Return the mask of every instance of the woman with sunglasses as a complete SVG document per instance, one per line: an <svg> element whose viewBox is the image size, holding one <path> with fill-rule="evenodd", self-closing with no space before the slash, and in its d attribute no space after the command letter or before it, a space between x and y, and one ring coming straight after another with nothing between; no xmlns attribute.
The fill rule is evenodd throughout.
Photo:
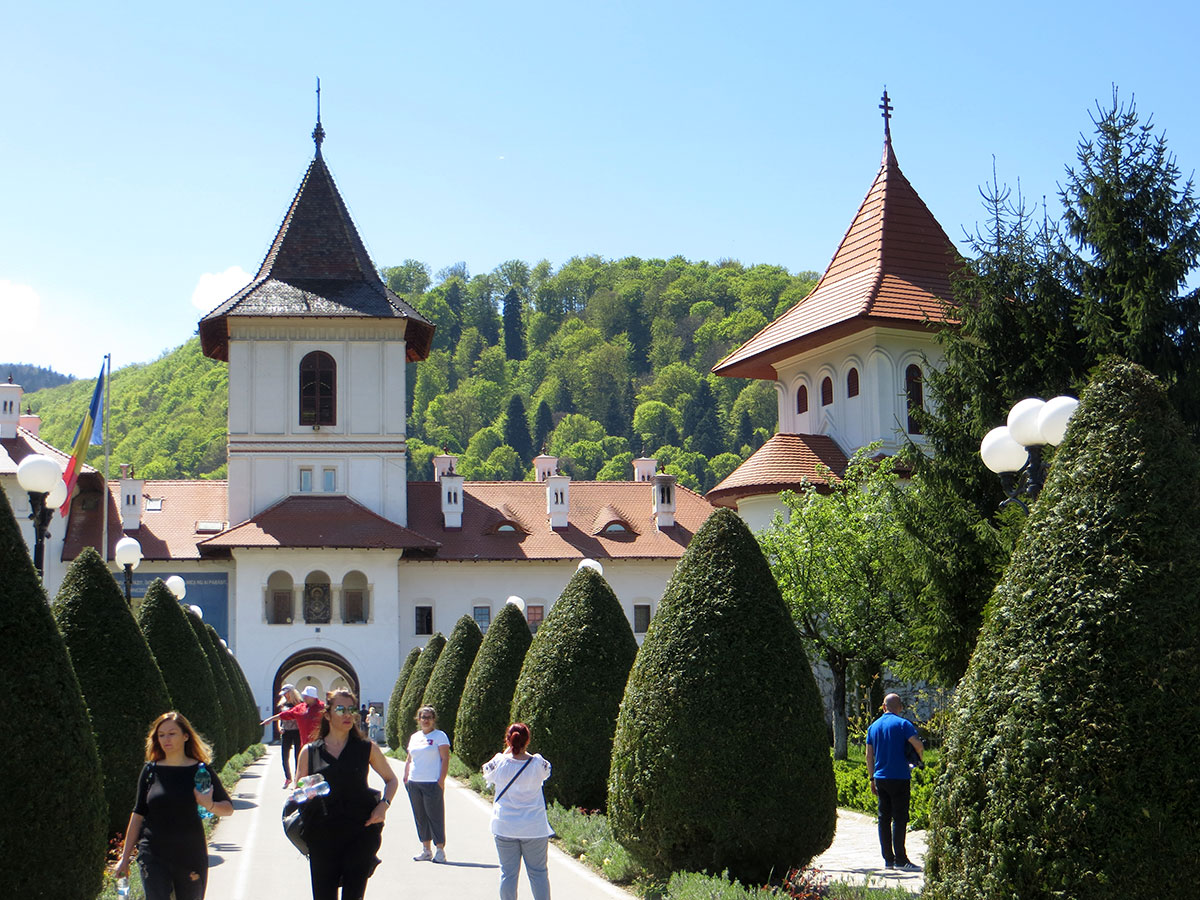
<svg viewBox="0 0 1200 900"><path fill-rule="evenodd" d="M542 786L551 773L551 765L539 754L529 754L530 729L524 722L510 724L505 735L505 749L483 765L483 779L496 789L491 825L501 867L500 900L516 900L520 866L524 861L534 900L551 900L547 861L548 839L554 833L548 822Z"/></svg>
<svg viewBox="0 0 1200 900"><path fill-rule="evenodd" d="M409 739L403 779L409 796L418 835L423 847L413 859L417 861L431 860L436 863L446 863L445 841L444 786L449 767L450 743L448 736L436 727L437 719L436 710L431 706L422 706L415 717L419 728ZM431 850L431 844L436 845L436 851Z"/></svg>
<svg viewBox="0 0 1200 900"><path fill-rule="evenodd" d="M320 725L319 738L302 750L297 770L297 779L320 773L329 785L329 793L318 800L310 800L314 805L304 820L304 834L308 847L313 900L338 900L338 886L341 885L341 900L362 900L368 880L379 862L376 854L381 844L381 833L390 803L398 788L398 780L380 748L363 735L358 725L359 713L357 698L347 690L330 693ZM385 782L382 797L367 785L368 769L374 769Z"/></svg>
<svg viewBox="0 0 1200 900"><path fill-rule="evenodd" d="M138 849L138 864L146 900L202 900L205 893L208 870L207 844L198 806L220 817L233 814L231 799L215 774L210 770L211 750L180 712L171 711L162 714L153 722L146 738L146 764L139 779L135 805L128 824L122 854L114 872L120 878L127 876L134 847Z"/></svg>

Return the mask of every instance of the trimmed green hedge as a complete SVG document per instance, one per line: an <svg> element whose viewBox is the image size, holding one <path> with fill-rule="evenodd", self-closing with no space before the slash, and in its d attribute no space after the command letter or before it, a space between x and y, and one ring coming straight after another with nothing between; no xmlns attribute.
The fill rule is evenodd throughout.
<svg viewBox="0 0 1200 900"><path fill-rule="evenodd" d="M219 713L219 724L211 727L210 737L213 742L213 762L218 769L222 767L227 759L238 749L234 746L236 739L235 735L229 733L229 726L234 724L229 704L228 685L223 682L224 669L219 672L215 666L216 662L202 619L188 607L181 607L188 624L203 655L207 673L211 682Z"/></svg>
<svg viewBox="0 0 1200 900"><path fill-rule="evenodd" d="M1050 897L1179 900L1196 897L1197 829L1200 789L1196 747L1200 718L1200 455L1157 379L1131 363L1107 359L1086 389L1012 559L991 600L991 612L955 699L942 755L945 772L934 794L926 869L926 895L937 900Z"/></svg>
<svg viewBox="0 0 1200 900"><path fill-rule="evenodd" d="M641 865L662 878L678 870L728 873L747 883L760 883L805 864L831 844L836 820L836 790L820 696L798 633L756 540L735 512L719 508L697 532L668 585L630 675L618 719L609 784L608 816L615 835Z"/></svg>
<svg viewBox="0 0 1200 900"><path fill-rule="evenodd" d="M258 724L260 720L250 698L242 677L231 652L221 644L221 638L211 624L205 623L205 630L216 653L216 660L222 669L230 689L234 713L233 718L236 747L242 750L261 741L261 728Z"/></svg>
<svg viewBox="0 0 1200 900"><path fill-rule="evenodd" d="M484 637L473 617L464 615L456 624L442 652L439 656L426 688L422 703L434 707L438 714L439 728L445 732L452 743L455 738L455 724L465 681Z"/></svg>
<svg viewBox="0 0 1200 900"><path fill-rule="evenodd" d="M417 660L403 692L397 714L397 727L398 745L395 749L406 750L409 738L417 728L415 716L422 703L426 687L440 655L446 644L444 636L439 631L430 637Z"/></svg>
<svg viewBox="0 0 1200 900"><path fill-rule="evenodd" d="M404 690L414 667L421 654L421 648L413 648L410 652L402 666L393 688L386 711L385 722L385 739L388 746L393 749L399 749L400 736L398 724Z"/></svg>
<svg viewBox="0 0 1200 900"><path fill-rule="evenodd" d="M72 562L62 582L52 612L68 650L91 718L103 770L108 832L114 834L125 830L137 788L137 780L145 761L145 736L154 718L172 708L166 685L150 650L115 579L94 548L88 547Z"/></svg>
<svg viewBox="0 0 1200 900"><path fill-rule="evenodd" d="M44 897L59 900L93 900L100 888L106 850L107 813L100 760L80 685L4 490L0 490L0 661L0 676L6 688L0 692L0 711L6 735L0 755L0 780L5 786L0 842L4 848L5 864L0 872L0 898Z"/></svg>
<svg viewBox="0 0 1200 900"><path fill-rule="evenodd" d="M504 733L511 721L509 717L513 696L522 665L533 638L523 612L513 604L506 603L491 623L466 680L459 707L454 740L456 753L470 767L477 770L503 747Z"/></svg>
<svg viewBox="0 0 1200 900"><path fill-rule="evenodd" d="M625 613L608 583L594 569L581 568L571 578L534 637L523 665L513 697L512 720L525 722L531 729L531 746L553 764L553 775L544 788L547 801L594 809L604 809L608 769L617 714L626 681L638 647Z"/></svg>

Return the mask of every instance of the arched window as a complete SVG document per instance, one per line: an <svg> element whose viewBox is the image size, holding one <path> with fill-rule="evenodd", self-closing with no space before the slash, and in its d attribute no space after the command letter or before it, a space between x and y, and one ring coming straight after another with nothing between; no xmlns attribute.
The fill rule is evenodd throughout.
<svg viewBox="0 0 1200 900"><path fill-rule="evenodd" d="M915 410L923 410L923 377L920 367L914 364L907 367L905 375L905 390L907 406L908 433L916 435L924 434L920 424L914 416Z"/></svg>
<svg viewBox="0 0 1200 900"><path fill-rule="evenodd" d="M322 351L315 351L305 355L300 364L300 425L334 425L336 421L336 364L332 356Z"/></svg>
<svg viewBox="0 0 1200 900"><path fill-rule="evenodd" d="M305 581L303 606L305 624L327 624L331 622L330 580L328 575L320 571L316 571L309 574Z"/></svg>
<svg viewBox="0 0 1200 900"><path fill-rule="evenodd" d="M808 409L808 392L806 386L802 385L797 389L796 396L796 410L797 414L807 413Z"/></svg>
<svg viewBox="0 0 1200 900"><path fill-rule="evenodd" d="M821 384L821 402L822 406L827 406L833 404L833 385L831 377L825 377Z"/></svg>
<svg viewBox="0 0 1200 900"><path fill-rule="evenodd" d="M342 622L353 624L358 623L363 624L369 622L369 586L365 575L359 571L352 571L345 576L342 582Z"/></svg>
<svg viewBox="0 0 1200 900"><path fill-rule="evenodd" d="M294 613L293 580L288 573L281 571L275 571L268 579L266 603L266 620L268 624L292 624Z"/></svg>
<svg viewBox="0 0 1200 900"><path fill-rule="evenodd" d="M859 373L856 367L852 367L847 374L847 397L851 398L859 395Z"/></svg>

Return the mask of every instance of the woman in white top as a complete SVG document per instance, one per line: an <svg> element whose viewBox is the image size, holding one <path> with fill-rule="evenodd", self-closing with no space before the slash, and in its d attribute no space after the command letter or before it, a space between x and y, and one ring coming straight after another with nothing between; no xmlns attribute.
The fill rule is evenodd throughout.
<svg viewBox="0 0 1200 900"><path fill-rule="evenodd" d="M450 742L447 735L436 727L436 712L432 706L423 706L418 710L416 718L419 728L409 739L403 779L409 795L419 839L422 843L422 850L413 859L417 861L431 860L436 863L446 863L445 849L444 785L449 766ZM436 853L431 850L431 843L436 845Z"/></svg>
<svg viewBox="0 0 1200 900"><path fill-rule="evenodd" d="M550 900L547 860L548 838L554 834L548 823L542 785L551 773L551 764L538 754L531 755L526 752L531 732L526 724L518 722L508 726L505 737L505 751L497 754L483 766L483 778L496 788L491 826L501 866L500 900L516 900L520 866L523 858L535 900Z"/></svg>

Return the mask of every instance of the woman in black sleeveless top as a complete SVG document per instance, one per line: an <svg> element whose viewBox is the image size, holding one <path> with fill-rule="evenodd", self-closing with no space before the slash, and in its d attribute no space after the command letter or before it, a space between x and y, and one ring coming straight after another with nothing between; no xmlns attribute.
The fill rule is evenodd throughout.
<svg viewBox="0 0 1200 900"><path fill-rule="evenodd" d="M314 900L337 900L339 882L342 888L341 900L362 900L367 881L380 860L375 856L380 846L382 829L390 802L398 788L398 779L380 748L364 736L358 726L358 700L346 690L330 694L321 722L319 739L303 748L297 769L298 778L319 772L328 783L331 791L325 797L311 801L304 820L304 835L309 847L310 875ZM385 782L383 797L367 786L368 768L373 768Z"/></svg>

